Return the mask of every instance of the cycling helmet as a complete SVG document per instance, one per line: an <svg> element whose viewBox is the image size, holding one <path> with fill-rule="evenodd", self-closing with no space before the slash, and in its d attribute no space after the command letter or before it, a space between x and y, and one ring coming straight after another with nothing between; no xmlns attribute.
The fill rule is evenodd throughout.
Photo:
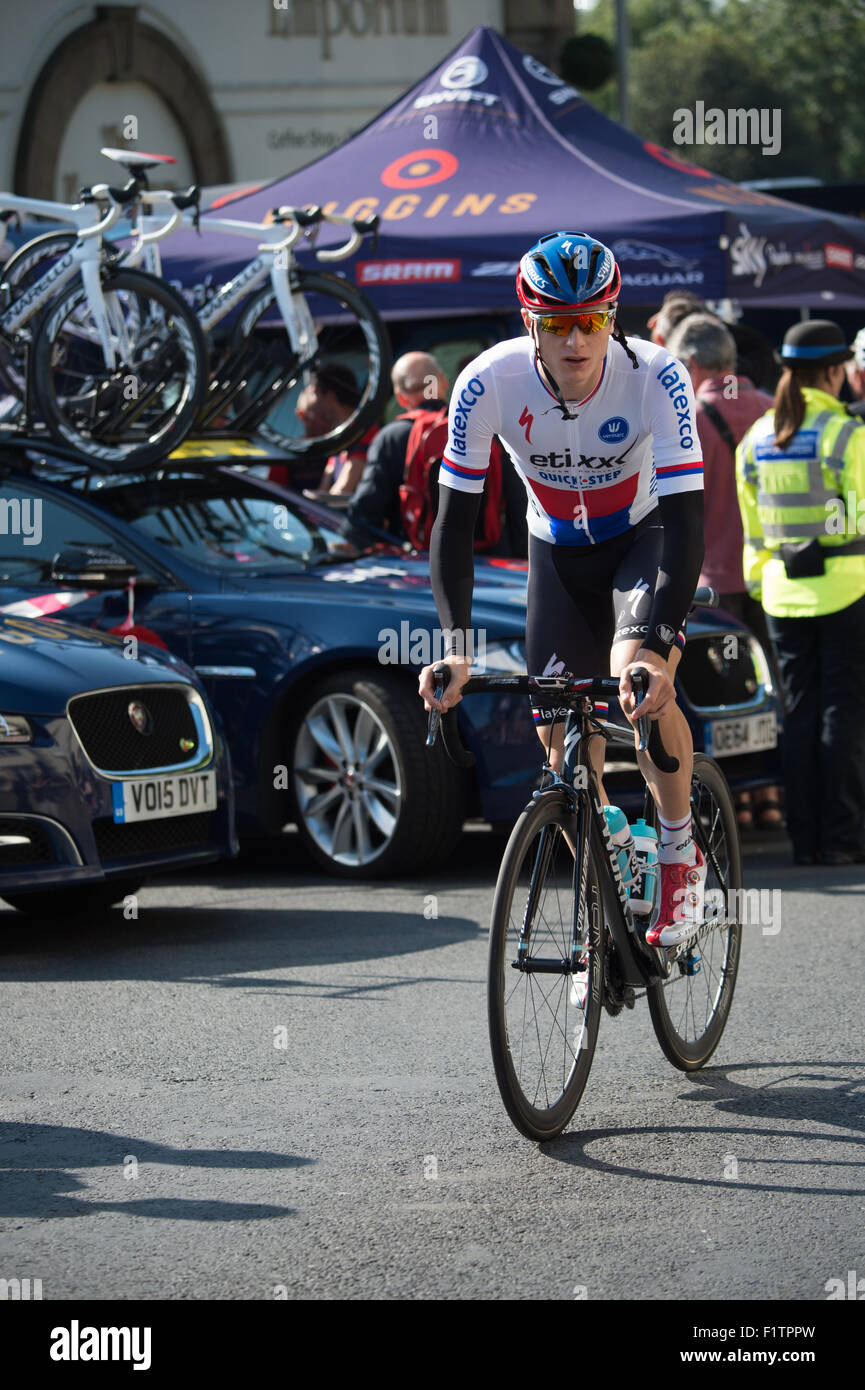
<svg viewBox="0 0 865 1390"><path fill-rule="evenodd" d="M621 284L620 272L611 251L604 245L587 234L579 232L557 232L544 235L521 259L516 280L518 298L525 308L534 313L569 313L617 298Z"/></svg>

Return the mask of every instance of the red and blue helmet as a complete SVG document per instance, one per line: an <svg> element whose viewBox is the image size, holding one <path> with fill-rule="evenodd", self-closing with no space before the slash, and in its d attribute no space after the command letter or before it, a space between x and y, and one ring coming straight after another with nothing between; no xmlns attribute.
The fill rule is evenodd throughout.
<svg viewBox="0 0 865 1390"><path fill-rule="evenodd" d="M550 314L575 312L618 298L621 282L620 272L611 251L604 245L587 234L579 232L557 232L544 235L521 259L516 280L519 301L529 312Z"/></svg>

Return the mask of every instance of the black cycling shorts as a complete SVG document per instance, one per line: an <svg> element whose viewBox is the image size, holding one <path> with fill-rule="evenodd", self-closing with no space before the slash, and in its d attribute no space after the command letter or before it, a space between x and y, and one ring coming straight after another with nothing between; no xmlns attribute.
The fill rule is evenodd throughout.
<svg viewBox="0 0 865 1390"><path fill-rule="evenodd" d="M530 535L526 639L527 669L531 675L558 675L566 673L583 677L610 675L610 648L619 641L647 636L649 618L662 555L663 531L655 512L621 536L587 547L555 545ZM568 709L544 707L540 696L531 697L535 724L557 723L565 719ZM684 629L677 635L676 646L684 649Z"/></svg>

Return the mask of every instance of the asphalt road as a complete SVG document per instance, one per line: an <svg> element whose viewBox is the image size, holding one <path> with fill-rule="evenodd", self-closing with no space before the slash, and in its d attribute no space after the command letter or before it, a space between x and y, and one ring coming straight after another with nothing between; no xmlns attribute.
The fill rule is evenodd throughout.
<svg viewBox="0 0 865 1390"><path fill-rule="evenodd" d="M746 884L780 892L780 931L747 928L733 1012L720 1048L705 1071L687 1077L665 1062L644 1004L614 1020L604 1015L590 1085L567 1133L543 1148L520 1137L504 1113L492 1074L485 1023L486 928L500 840L478 831L468 834L446 873L387 886L345 886L310 871L292 840L268 859L155 881L141 892L137 921L117 913L82 930L59 921L36 932L16 913L0 910L0 993L4 1036L0 1142L0 1275L42 1280L43 1299L675 1299L825 1300L826 1281L865 1269L863 1145L865 1045L862 1004L862 869L790 869L783 839L759 841L746 858Z"/></svg>

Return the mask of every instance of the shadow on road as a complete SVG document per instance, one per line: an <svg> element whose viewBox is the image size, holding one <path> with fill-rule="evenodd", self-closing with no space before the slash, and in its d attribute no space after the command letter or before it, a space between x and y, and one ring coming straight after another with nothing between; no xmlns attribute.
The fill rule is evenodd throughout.
<svg viewBox="0 0 865 1390"><path fill-rule="evenodd" d="M36 926L17 914L0 919L0 959L5 979L12 981L103 981L136 979L268 986L294 984L295 980L253 979L271 971L328 965L344 965L425 951L478 938L478 922L453 916L425 919L419 897L417 912L332 907L324 909L285 906L275 897L272 909L245 909L237 899L225 909L147 907L137 920L126 920L119 909L82 925L58 920Z"/></svg>
<svg viewBox="0 0 865 1390"><path fill-rule="evenodd" d="M865 1155L849 1158L832 1158L825 1146L841 1143L847 1147L865 1145L865 1062L812 1062L742 1063L695 1073L688 1080L697 1088L683 1093L678 1099L710 1105L717 1114L771 1121L808 1122L814 1129L743 1126L737 1133L731 1125L685 1125L609 1128L569 1132L539 1148L545 1157L574 1166L607 1173L666 1182L678 1187L735 1188L794 1194L865 1197L865 1186L838 1187L825 1179L818 1185L759 1181L759 1169L780 1165L816 1168L820 1170L850 1168L861 1174ZM674 1155L677 1137L723 1136L725 1145L735 1149L736 1177L696 1176L676 1171L675 1157L662 1168L647 1168L597 1157L590 1149L612 1139L620 1151L623 1139L634 1138L634 1148L642 1148L642 1137L666 1140L665 1147ZM750 1137L762 1139L795 1141L797 1153L747 1154ZM730 1074L773 1071L783 1074L763 1085L747 1085ZM861 1134L833 1133L816 1126L832 1126Z"/></svg>
<svg viewBox="0 0 865 1390"><path fill-rule="evenodd" d="M158 1219L208 1221L242 1221L294 1215L293 1208L244 1202L233 1203L218 1199L175 1197L138 1198L117 1201L85 1200L65 1194L86 1191L88 1186L68 1170L102 1168L117 1170L119 1190L130 1190L124 1181L130 1158L138 1165L176 1165L187 1169L284 1170L310 1165L315 1159L255 1150L181 1149L131 1136L80 1128L28 1123L0 1123L0 1165L4 1171L0 1194L0 1217L31 1216L43 1218L88 1215L101 1210Z"/></svg>

